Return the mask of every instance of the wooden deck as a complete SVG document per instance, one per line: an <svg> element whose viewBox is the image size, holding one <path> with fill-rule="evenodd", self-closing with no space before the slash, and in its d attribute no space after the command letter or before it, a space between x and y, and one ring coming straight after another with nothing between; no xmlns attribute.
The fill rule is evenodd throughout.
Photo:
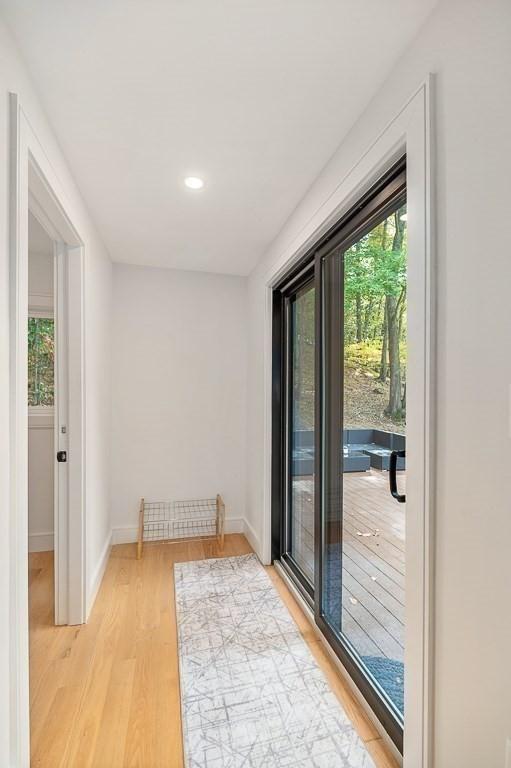
<svg viewBox="0 0 511 768"><path fill-rule="evenodd" d="M342 619L343 631L360 655L385 657L403 661L404 649L405 559L405 505L397 503L388 492L388 473L371 470L363 473L348 473L344 475L343 565L342 571L343 593L343 608ZM293 482L293 494L295 505L295 551L304 554L300 564L306 572L313 573L313 515L312 478L301 477ZM405 488L405 473L399 472L399 485L403 493Z"/></svg>

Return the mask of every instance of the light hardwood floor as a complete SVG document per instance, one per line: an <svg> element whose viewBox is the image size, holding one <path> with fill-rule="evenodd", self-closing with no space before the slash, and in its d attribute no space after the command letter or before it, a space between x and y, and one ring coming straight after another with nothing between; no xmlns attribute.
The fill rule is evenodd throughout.
<svg viewBox="0 0 511 768"><path fill-rule="evenodd" d="M134 544L113 546L106 572L88 624L77 627L54 627L53 622L53 553L30 554L30 675L32 768L181 768L183 764L172 563L220 555L212 541L146 546L142 561L136 561ZM396 763L326 653L299 607L273 568L268 571L314 655L374 759L377 768L395 768ZM242 534L226 536L224 557L250 552L251 548Z"/></svg>

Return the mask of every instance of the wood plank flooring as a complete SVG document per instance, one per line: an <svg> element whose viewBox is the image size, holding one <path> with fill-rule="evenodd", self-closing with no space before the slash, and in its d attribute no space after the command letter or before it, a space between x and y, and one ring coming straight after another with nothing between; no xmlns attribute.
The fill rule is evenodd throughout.
<svg viewBox="0 0 511 768"><path fill-rule="evenodd" d="M135 545L121 545L113 547L105 575L88 624L77 627L54 627L53 622L53 553L30 554L30 688L31 710L31 768L182 768L183 764L173 578L172 563L218 556L216 544L210 542L146 545L142 561L135 559ZM268 571L310 648L374 759L377 768L395 768L397 764L341 676L294 599L273 568ZM224 557L250 552L251 548L242 535L226 536Z"/></svg>

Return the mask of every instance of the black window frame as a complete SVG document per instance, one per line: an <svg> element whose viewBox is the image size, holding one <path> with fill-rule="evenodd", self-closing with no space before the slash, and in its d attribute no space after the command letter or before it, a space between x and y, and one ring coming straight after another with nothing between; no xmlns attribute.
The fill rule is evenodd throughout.
<svg viewBox="0 0 511 768"><path fill-rule="evenodd" d="M329 281L328 268L324 266L332 252L344 252L353 244L406 200L406 157L401 157L371 188L283 277L273 289L272 306L272 426L271 507L272 561L279 560L314 613L316 623L388 734L398 749L403 752L403 717L383 690L368 676L347 640L335 632L322 615L321 602L323 583L322 510L325 479L324 410L325 397L336 397L341 402L333 388L342 386L343 360L327 377L324 369L323 350L325 342L325 296ZM316 345L315 368L315 490L314 494L315 544L315 564L314 587L303 575L285 551L286 484L290 481L287 464L287 447L290 423L287 410L289 402L289 384L286 368L289 351L287 347L286 304L293 292L313 279L315 288L315 331ZM329 456L333 465L337 462L341 444L334 450L335 441L331 440ZM340 340L330 336L328 343L335 346ZM343 301L337 308L343 318ZM334 332L334 324L330 322L329 333ZM339 499L342 504L342 482ZM339 330L343 326L337 322L336 326ZM335 280L340 276L329 276ZM342 421L342 411L338 418Z"/></svg>
<svg viewBox="0 0 511 768"><path fill-rule="evenodd" d="M272 407L272 434L276 439L272 446L272 478L279 477L278 488L279 505L283 512L276 519L272 511L272 559L275 559L275 545L279 552L278 558L291 573L302 594L311 606L314 592L313 584L298 566L289 554L289 533L287 520L289 516L291 495L290 491L291 475L287 472L288 462L288 448L291 442L291 430L292 426L291 411L292 401L290 395L291 377L288 370L290 353L289 336L291 331L290 316L290 306L296 293L310 284L314 284L315 277L314 266L309 264L302 268L293 271L288 277L273 293L273 349L278 349L278 354L273 356L273 378L274 396L278 397L279 403L278 408ZM276 500L272 494L272 510ZM276 387L280 390L277 396Z"/></svg>

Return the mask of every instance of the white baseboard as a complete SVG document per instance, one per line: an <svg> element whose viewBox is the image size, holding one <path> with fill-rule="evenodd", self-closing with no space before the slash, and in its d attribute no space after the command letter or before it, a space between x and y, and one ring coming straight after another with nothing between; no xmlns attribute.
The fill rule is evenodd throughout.
<svg viewBox="0 0 511 768"><path fill-rule="evenodd" d="M138 537L138 526L128 526L126 527L114 527L112 530L112 544L118 544L133 543L137 541ZM246 521L242 518L227 518L225 521L225 532L229 534L232 533L245 533L246 527Z"/></svg>
<svg viewBox="0 0 511 768"><path fill-rule="evenodd" d="M54 536L53 532L45 532L43 533L35 533L29 534L28 541L28 549L29 553L35 552L52 551L54 550Z"/></svg>
<svg viewBox="0 0 511 768"><path fill-rule="evenodd" d="M127 527L114 527L112 530L112 543L113 545L129 543L133 543L137 541L138 537L138 526L131 526Z"/></svg>
<svg viewBox="0 0 511 768"><path fill-rule="evenodd" d="M112 541L112 533L107 538L102 552L100 558L93 575L91 581L88 591L86 611L86 619L87 621L93 606L103 578L109 558Z"/></svg>
<svg viewBox="0 0 511 768"><path fill-rule="evenodd" d="M250 523L245 519L244 522L244 528L243 532L246 538L254 551L262 562L261 555L261 551L259 539Z"/></svg>
<svg viewBox="0 0 511 768"><path fill-rule="evenodd" d="M225 523L225 533L229 534L234 533L244 533L245 527L245 522L244 518L226 518Z"/></svg>

